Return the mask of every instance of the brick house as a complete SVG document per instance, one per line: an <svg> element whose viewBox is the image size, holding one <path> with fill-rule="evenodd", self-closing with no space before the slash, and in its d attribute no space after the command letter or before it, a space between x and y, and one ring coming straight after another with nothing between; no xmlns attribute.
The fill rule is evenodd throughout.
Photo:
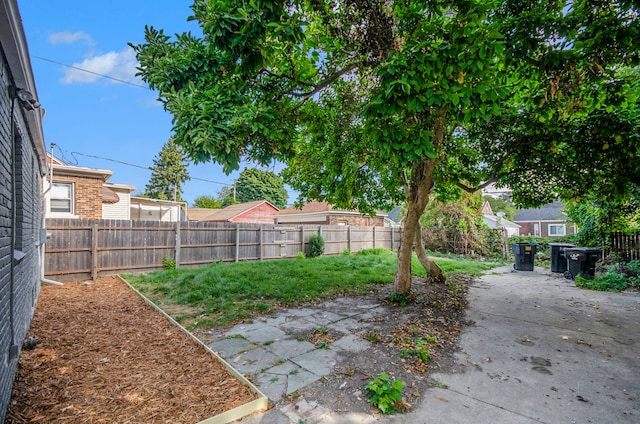
<svg viewBox="0 0 640 424"><path fill-rule="evenodd" d="M559 237L570 234L575 234L577 231L575 224L571 222L568 217L563 211L564 204L558 200L538 208L522 209L517 211L514 222L520 226L520 235L530 235L544 237Z"/></svg>
<svg viewBox="0 0 640 424"><path fill-rule="evenodd" d="M358 226L384 226L387 214L379 211L373 217L357 211L335 208L328 203L324 202L313 201L307 203L300 209L292 207L282 210L275 214L275 223L287 225L299 224L310 225L335 225Z"/></svg>
<svg viewBox="0 0 640 424"><path fill-rule="evenodd" d="M46 209L46 218L53 218L109 219L130 219L130 212L131 192L135 190L135 186L107 183L113 172L108 170L68 165L48 154L48 159L52 172L52 182L50 191L48 180L44 185Z"/></svg>
<svg viewBox="0 0 640 424"><path fill-rule="evenodd" d="M279 210L277 207L266 200L257 200L259 201L248 202L231 205L221 209L190 208L188 211L188 219L195 221L218 222L250 223L263 224L273 224L275 215Z"/></svg>
<svg viewBox="0 0 640 424"><path fill-rule="evenodd" d="M4 422L23 340L27 335L39 293L43 272L43 244L45 240L41 191L43 179L47 171L41 112L30 62L28 48L16 0L0 0L0 233L0 422Z"/></svg>

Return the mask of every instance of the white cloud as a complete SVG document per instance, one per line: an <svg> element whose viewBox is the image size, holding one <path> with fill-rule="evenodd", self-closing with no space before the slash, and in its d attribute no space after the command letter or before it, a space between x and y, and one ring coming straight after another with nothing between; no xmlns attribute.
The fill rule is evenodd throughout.
<svg viewBox="0 0 640 424"><path fill-rule="evenodd" d="M92 38L87 34L83 32L79 31L73 33L69 31L62 32L56 33L50 35L48 39L50 44L54 45L63 44L72 44L78 41L84 41L88 44L93 44Z"/></svg>
<svg viewBox="0 0 640 424"><path fill-rule="evenodd" d="M116 80L137 83L141 83L140 79L135 77L136 71L138 64L133 49L128 48L120 52L109 52L105 54L90 57L79 63L74 63L71 68L65 69L65 75L61 81L66 84L81 83L93 83L97 81L101 81L115 83Z"/></svg>

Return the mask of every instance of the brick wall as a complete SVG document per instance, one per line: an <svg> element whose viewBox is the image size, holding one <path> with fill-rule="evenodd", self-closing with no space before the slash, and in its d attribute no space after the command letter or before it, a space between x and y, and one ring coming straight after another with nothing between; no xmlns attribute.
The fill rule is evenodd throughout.
<svg viewBox="0 0 640 424"><path fill-rule="evenodd" d="M82 219L102 219L102 192L103 180L99 178L73 176L54 175L54 182L74 182L74 214Z"/></svg>
<svg viewBox="0 0 640 424"><path fill-rule="evenodd" d="M329 215L327 225L339 225L362 226L384 226L384 218L376 216L375 217L365 216L343 215Z"/></svg>
<svg viewBox="0 0 640 424"><path fill-rule="evenodd" d="M40 287L40 250L40 230L42 226L41 181L39 158L33 147L20 108L16 105L12 118L11 113L12 100L8 96L9 77L10 72L3 56L0 71L0 422L4 422L6 411L17 366L21 344L27 334L34 310ZM14 249L25 255L19 260L14 260ZM40 113L36 110L24 113ZM14 191L17 202L13 202ZM12 156L12 146L16 150ZM12 119L15 125L12 132ZM15 172L15 181L11 176Z"/></svg>

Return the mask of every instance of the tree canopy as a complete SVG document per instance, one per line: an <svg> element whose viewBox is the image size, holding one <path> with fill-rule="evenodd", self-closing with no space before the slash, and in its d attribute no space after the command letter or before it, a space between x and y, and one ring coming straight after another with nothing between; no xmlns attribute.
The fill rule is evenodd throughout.
<svg viewBox="0 0 640 424"><path fill-rule="evenodd" d="M218 209L222 208L222 201L214 196L206 195L201 195L194 199L192 207L201 208Z"/></svg>
<svg viewBox="0 0 640 424"><path fill-rule="evenodd" d="M368 212L404 201L407 205L394 288L400 294L411 289L411 252L420 230L419 218L434 191L442 199L455 199L463 190L474 191L492 182L511 185L516 204L535 206L546 202L554 196L574 197L592 193L610 198L626 196L630 181L640 177L637 107L638 5L636 1L590 0L567 1L555 0L427 0L406 2L325 0L266 1L194 0L191 18L201 26L203 37L181 34L173 39L154 27L145 28L145 43L135 46L141 74L174 118L175 139L195 161L214 160L230 173L245 159L264 164L275 158L286 163L285 180L300 193L299 201L315 199ZM440 271L426 256L417 241L415 249L432 278L442 280Z"/></svg>
<svg viewBox="0 0 640 424"><path fill-rule="evenodd" d="M163 200L183 201L181 196L183 191L182 184L190 179L188 171L189 161L183 150L173 139L169 139L163 146L161 150L156 156L153 161L152 173L149 181L145 188L145 196L151 198Z"/></svg>
<svg viewBox="0 0 640 424"><path fill-rule="evenodd" d="M241 172L236 184L236 200L242 203L258 200L266 200L280 209L286 208L288 198L288 193L284 186L282 178L272 172L262 170L255 168L247 168Z"/></svg>

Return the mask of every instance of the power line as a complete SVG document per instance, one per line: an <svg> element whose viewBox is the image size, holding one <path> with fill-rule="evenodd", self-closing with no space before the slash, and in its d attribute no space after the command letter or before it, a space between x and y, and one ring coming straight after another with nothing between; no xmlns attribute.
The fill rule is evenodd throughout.
<svg viewBox="0 0 640 424"><path fill-rule="evenodd" d="M86 69L78 67L79 66L70 65L50 59L34 55L32 57L48 62L63 66L80 71L95 75L101 77L109 79L122 83L134 86L140 88L151 90L149 87L124 80L110 76L102 74Z"/></svg>
<svg viewBox="0 0 640 424"><path fill-rule="evenodd" d="M109 161L117 163L124 165L138 168L147 170L154 171L154 168L129 163L118 160L94 155L86 154L78 152L71 152L71 154L77 162L77 158L74 157L77 155L98 159ZM194 177L190 177L191 180L203 181L204 182L222 185L225 186L231 186L234 184L224 183L220 182L201 178Z"/></svg>

